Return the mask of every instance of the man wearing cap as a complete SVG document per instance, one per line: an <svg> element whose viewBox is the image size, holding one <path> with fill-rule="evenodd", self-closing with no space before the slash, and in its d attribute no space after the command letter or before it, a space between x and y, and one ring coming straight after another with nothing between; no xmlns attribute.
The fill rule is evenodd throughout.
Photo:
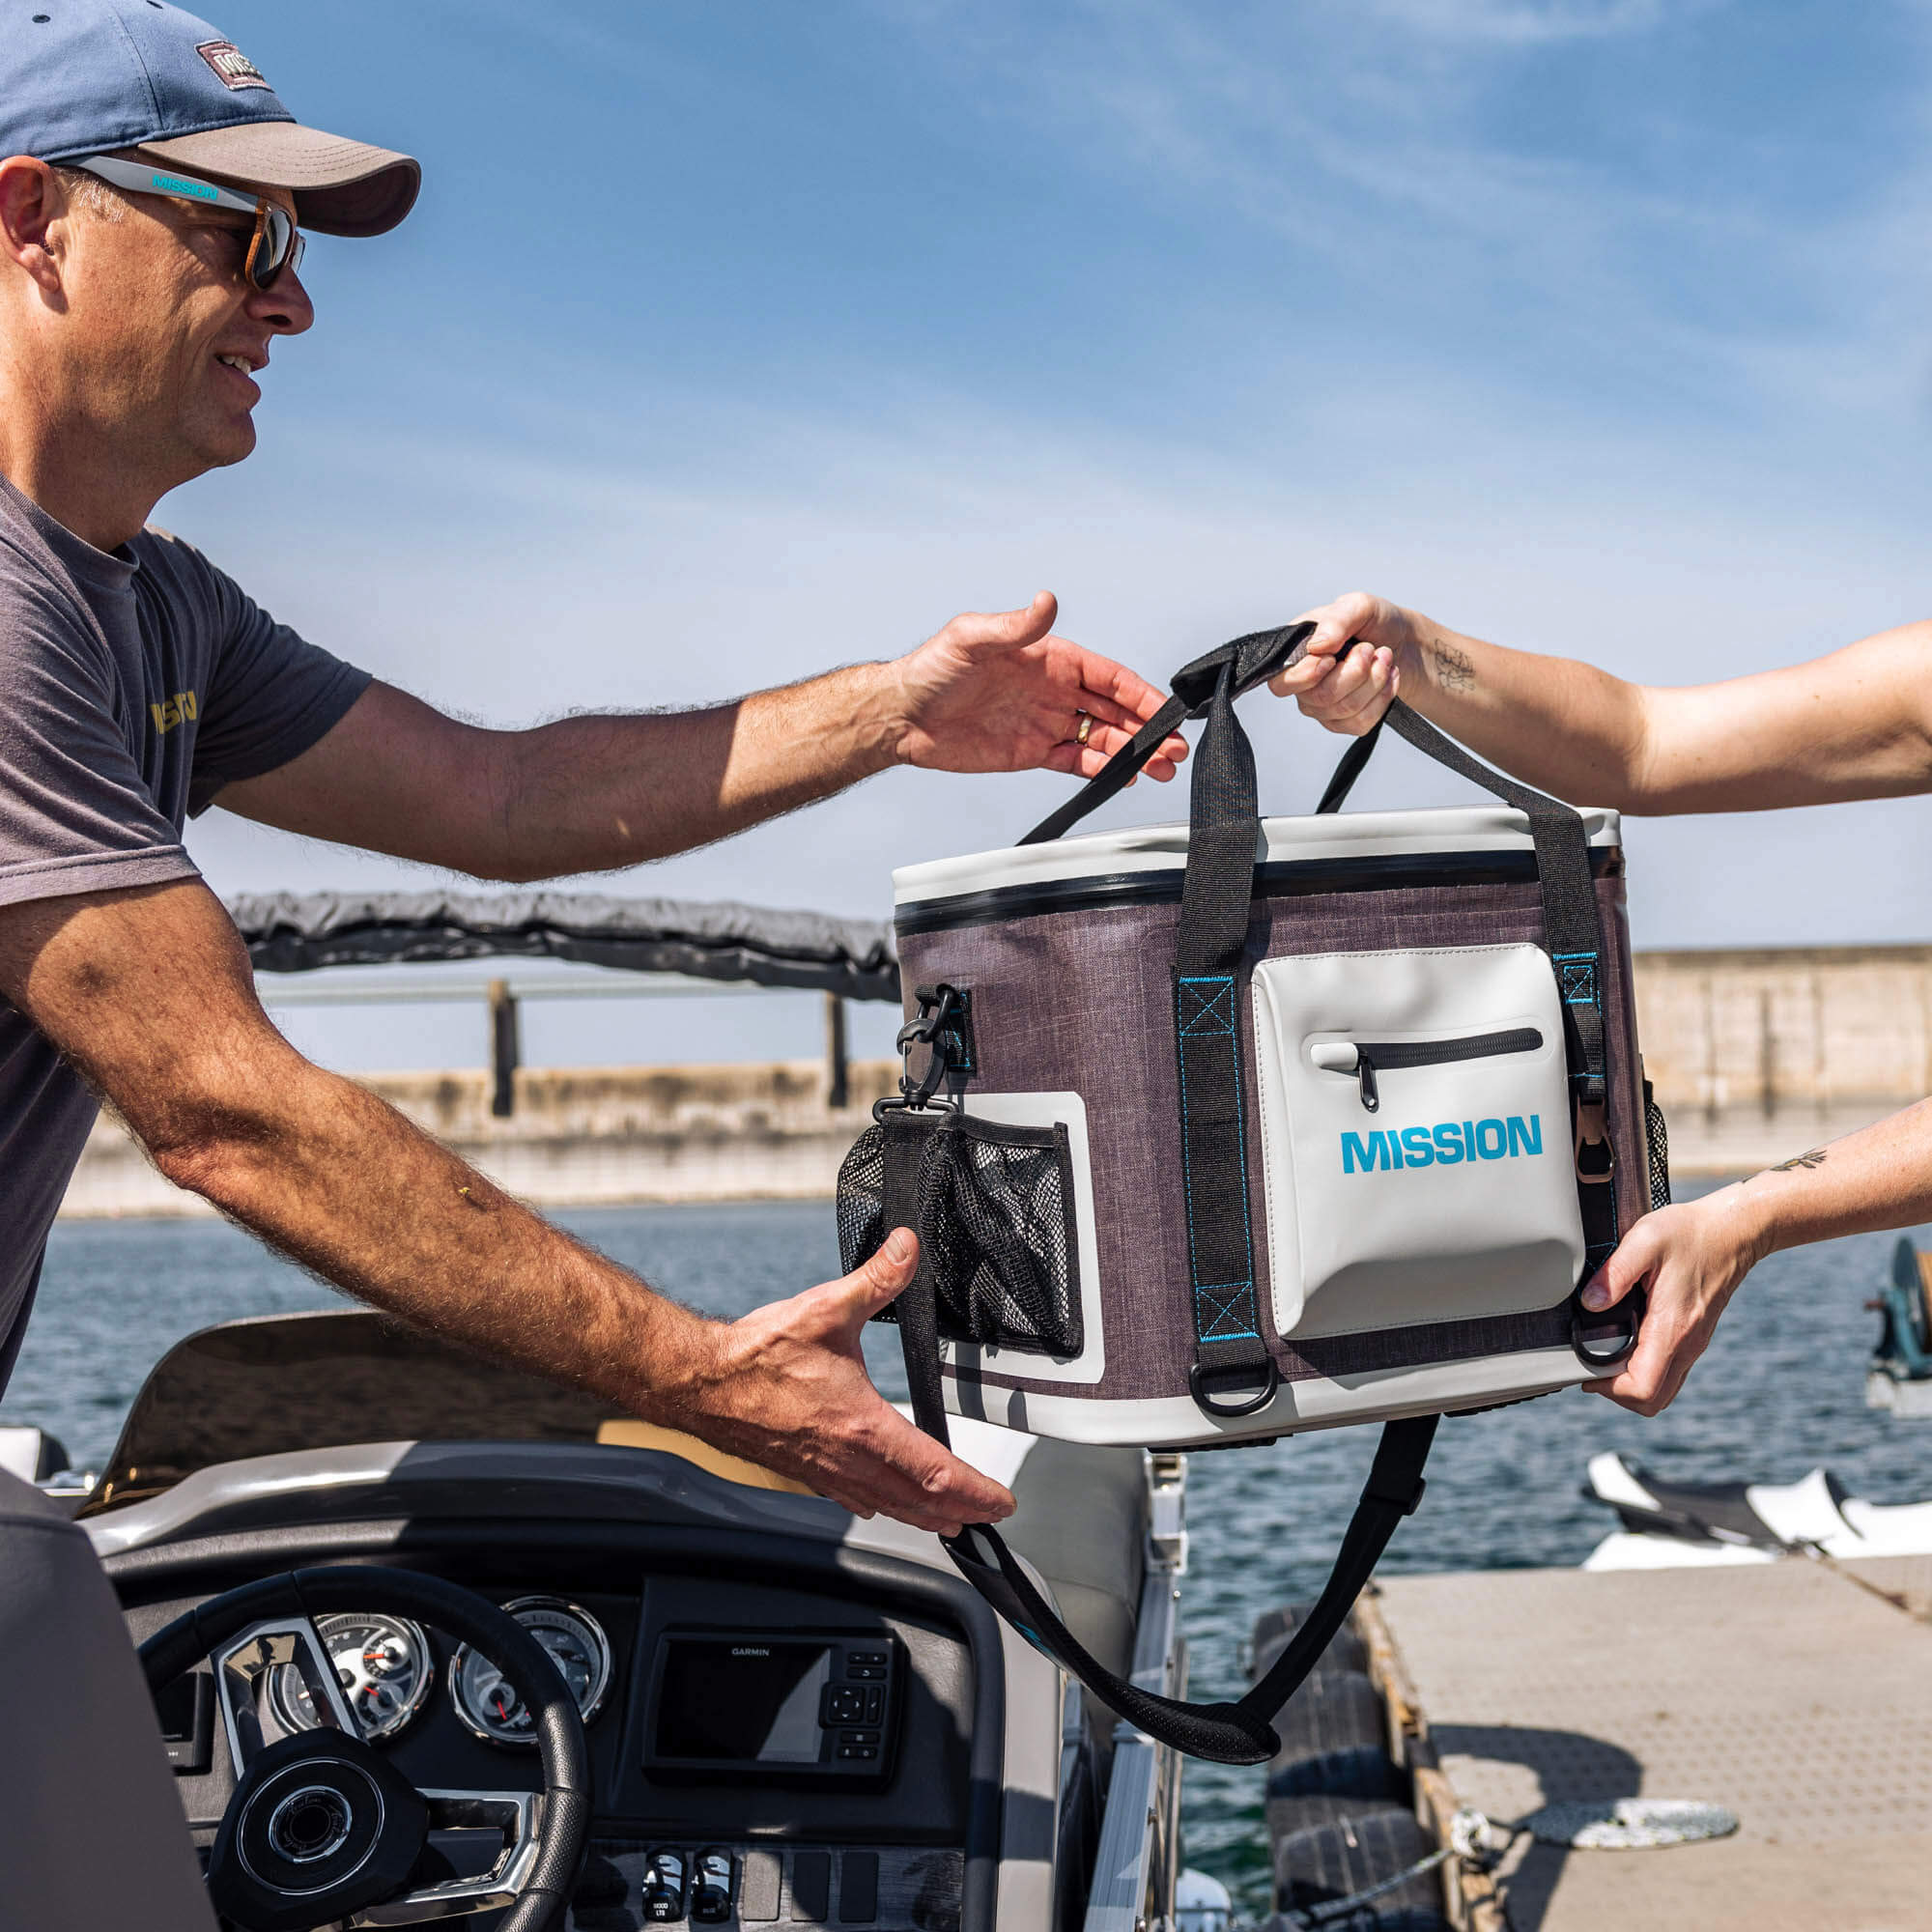
<svg viewBox="0 0 1932 1932"><path fill-rule="evenodd" d="M300 639L188 545L144 526L158 497L194 475L247 456L270 347L315 319L298 274L302 226L340 236L376 236L403 220L418 191L413 159L299 127L248 58L208 24L157 0L0 0L0 1387L18 1349L50 1223L102 1094L126 1118L162 1172L351 1293L801 1478L851 1508L942 1530L1009 1513L1010 1497L904 1422L865 1379L860 1325L909 1280L915 1244L901 1232L859 1273L725 1325L692 1316L528 1212L359 1087L303 1062L263 1014L239 936L181 846L184 818L216 802L256 821L492 878L521 880L625 867L724 837L900 761L947 769L1094 771L1156 706L1159 695L1130 672L1050 634L1053 599L1000 616L959 616L917 651L696 713L572 719L526 732L486 732L457 723Z"/></svg>

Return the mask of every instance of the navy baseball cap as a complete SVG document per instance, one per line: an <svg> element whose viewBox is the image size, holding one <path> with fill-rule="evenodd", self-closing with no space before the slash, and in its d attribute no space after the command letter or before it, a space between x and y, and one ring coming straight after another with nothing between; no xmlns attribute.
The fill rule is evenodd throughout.
<svg viewBox="0 0 1932 1932"><path fill-rule="evenodd" d="M408 213L420 187L420 164L407 156L313 129L297 123L267 78L242 51L209 23L162 0L0 0L0 157L18 155L57 163L131 149L181 169L290 190L303 227L342 236L372 236L394 228Z"/></svg>

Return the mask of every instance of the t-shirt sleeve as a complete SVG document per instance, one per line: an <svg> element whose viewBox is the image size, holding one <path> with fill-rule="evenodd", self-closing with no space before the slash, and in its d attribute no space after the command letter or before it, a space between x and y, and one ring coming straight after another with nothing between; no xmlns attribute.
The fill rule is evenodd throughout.
<svg viewBox="0 0 1932 1932"><path fill-rule="evenodd" d="M199 876L169 819L157 808L115 717L116 686L103 645L83 617L54 591L17 581L1 569L5 594L0 601L0 905L161 883Z"/></svg>
<svg viewBox="0 0 1932 1932"><path fill-rule="evenodd" d="M191 816L205 811L224 785L279 768L314 745L339 722L372 681L372 677L272 619L227 575L180 539L162 539L170 562L188 582L182 585L205 612L215 647L201 705L187 805Z"/></svg>

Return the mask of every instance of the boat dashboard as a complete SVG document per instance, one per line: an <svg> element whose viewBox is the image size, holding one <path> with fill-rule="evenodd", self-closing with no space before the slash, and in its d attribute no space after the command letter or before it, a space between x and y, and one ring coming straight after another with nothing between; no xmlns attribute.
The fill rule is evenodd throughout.
<svg viewBox="0 0 1932 1932"><path fill-rule="evenodd" d="M563 1922L583 1932L628 1932L644 1925L841 1925L903 1932L1079 1927L1086 1917L1114 1756L1114 1720L990 1612L929 1537L888 1521L860 1522L837 1506L694 1443L563 1409L554 1391L492 1415L497 1435L437 1409L503 1376L368 1315L267 1319L209 1332L200 1355L154 1378L83 1517L137 1642L237 1585L317 1567L367 1567L368 1597L309 1620L343 1699L369 1745L419 1792L486 1795L497 1808L440 1813L414 1884L436 1886L479 1932L497 1922L510 1820L543 1789L533 1723L517 1686L491 1660L391 1599L382 1579L399 1570L460 1584L505 1610L549 1653L582 1716L592 1779L591 1843ZM1179 1637L1146 1606L1172 1603L1173 1586L1150 1572L1148 1459L987 1430L961 1449L1015 1489L1014 1543L1057 1591L1064 1615L1100 1655L1177 1683ZM199 1845L212 1846L235 1787L242 1728L270 1743L315 1727L317 1680L289 1654L244 1636L169 1686L156 1701L184 1809ZM330 1441L309 1373L298 1418L274 1413L264 1366L322 1354L363 1433L380 1417L384 1441ZM1179 1782L1149 1761L1136 1829L1156 1809L1168 1837ZM262 1417L258 1428L206 1406L224 1386ZM201 1387L190 1424L178 1383Z"/></svg>

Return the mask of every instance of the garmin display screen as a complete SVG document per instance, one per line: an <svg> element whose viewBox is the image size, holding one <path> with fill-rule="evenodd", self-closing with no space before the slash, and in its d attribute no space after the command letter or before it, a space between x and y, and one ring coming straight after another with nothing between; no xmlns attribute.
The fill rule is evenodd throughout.
<svg viewBox="0 0 1932 1932"><path fill-rule="evenodd" d="M681 1638L667 1646L658 1702L654 1755L661 1759L786 1765L816 1765L827 1738L821 1723L821 1699L832 1675L833 1650L826 1642Z"/></svg>

